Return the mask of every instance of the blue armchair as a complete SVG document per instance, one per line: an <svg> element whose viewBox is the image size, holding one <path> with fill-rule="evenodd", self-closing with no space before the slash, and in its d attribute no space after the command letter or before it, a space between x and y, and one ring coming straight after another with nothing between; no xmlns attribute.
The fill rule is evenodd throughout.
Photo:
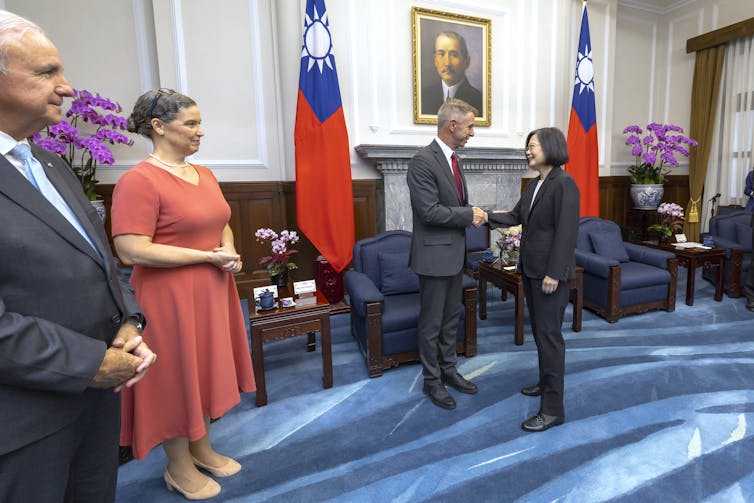
<svg viewBox="0 0 754 503"><path fill-rule="evenodd" d="M752 261L752 229L751 225L752 213L744 210L740 210L723 214L719 214L711 218L709 224L709 232L702 236L712 238L714 245L725 249L724 268L724 289L729 297L736 298L742 296L742 287ZM702 277L714 283L716 279L716 273L715 268L705 268L702 273Z"/></svg>
<svg viewBox="0 0 754 503"><path fill-rule="evenodd" d="M374 237L362 239L355 243L353 254L353 270L345 274L345 287L349 297L352 334L357 341L367 364L369 377L380 377L385 370L406 362L419 360L416 331L419 311L419 286L418 277L408 266L411 236L409 232L396 230L382 233ZM464 306L458 328L457 339L457 352L469 357L476 355L476 320L477 286L474 280L464 274L462 302Z"/></svg>
<svg viewBox="0 0 754 503"><path fill-rule="evenodd" d="M583 288L584 307L588 308L612 323L627 314L645 312L652 309L664 309L669 312L674 311L675 305L678 261L672 253L622 241L620 228L614 222L593 217L587 217L580 220L575 253L576 265L584 267Z"/></svg>

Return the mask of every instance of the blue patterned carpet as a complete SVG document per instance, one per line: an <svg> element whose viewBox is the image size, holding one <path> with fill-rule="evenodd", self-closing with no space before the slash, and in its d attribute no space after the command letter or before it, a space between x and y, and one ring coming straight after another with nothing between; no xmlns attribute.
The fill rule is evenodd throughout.
<svg viewBox="0 0 754 503"><path fill-rule="evenodd" d="M629 316L611 325L585 309L582 333L572 333L570 306L563 326L567 344L566 424L540 434L524 434L519 423L537 411L538 399L525 397L517 390L536 381L536 350L527 325L525 346L513 345L513 301L502 302L491 288L488 320L478 322L478 356L459 360L459 370L479 385L479 394L470 397L453 391L459 407L451 412L433 406L421 392L421 372L419 364L403 365L374 380L367 378L365 362L349 332L347 315L333 317L334 388L321 389L321 353L306 353L304 337L271 343L265 346L269 406L255 408L253 393L244 396L240 405L213 425L212 438L217 450L237 458L245 467L241 474L220 481L224 491L212 501L239 502L578 502L754 502L754 437L748 424L754 421L754 314L745 309L745 299L712 300L713 289L707 282L697 279L695 307L684 305L685 273L682 269L676 311ZM166 461L162 449L155 449L146 460L121 466L117 497L118 502L164 502L184 500L178 493L168 493L161 478Z"/></svg>

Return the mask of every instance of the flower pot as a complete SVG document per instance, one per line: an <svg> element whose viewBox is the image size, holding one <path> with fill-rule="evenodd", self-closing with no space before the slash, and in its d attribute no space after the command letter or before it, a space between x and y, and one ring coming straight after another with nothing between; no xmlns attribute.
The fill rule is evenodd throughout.
<svg viewBox="0 0 754 503"><path fill-rule="evenodd" d="M501 253L500 258L504 265L517 265L519 260L519 251L515 251L503 250Z"/></svg>
<svg viewBox="0 0 754 503"><path fill-rule="evenodd" d="M664 188L662 184L632 184L630 188L630 192L635 208L644 210L649 209L657 209L662 199L664 192Z"/></svg>
<svg viewBox="0 0 754 503"><path fill-rule="evenodd" d="M102 222L104 224L106 217L106 210L104 201L100 199L96 200L89 201L96 211Z"/></svg>
<svg viewBox="0 0 754 503"><path fill-rule="evenodd" d="M271 280L273 284L280 288L286 287L288 282L288 269L283 269L280 273L275 275L271 275Z"/></svg>

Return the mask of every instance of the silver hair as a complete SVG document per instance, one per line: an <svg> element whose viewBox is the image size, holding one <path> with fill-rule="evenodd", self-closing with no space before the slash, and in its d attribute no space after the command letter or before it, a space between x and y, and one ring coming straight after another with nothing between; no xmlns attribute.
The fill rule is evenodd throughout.
<svg viewBox="0 0 754 503"><path fill-rule="evenodd" d="M478 113L476 108L461 100L460 99L450 98L443 103L438 112L438 132L442 130L450 120L460 117L464 117L470 113L472 113L475 117Z"/></svg>
<svg viewBox="0 0 754 503"><path fill-rule="evenodd" d="M0 74L7 75L7 70L8 49L11 44L18 41L28 32L34 32L45 37L44 31L36 24L20 16L4 10L0 10Z"/></svg>

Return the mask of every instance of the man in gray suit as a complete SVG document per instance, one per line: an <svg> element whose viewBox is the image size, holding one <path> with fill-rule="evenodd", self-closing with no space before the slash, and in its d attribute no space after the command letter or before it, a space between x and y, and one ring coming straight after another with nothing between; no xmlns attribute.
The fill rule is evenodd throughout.
<svg viewBox="0 0 754 503"><path fill-rule="evenodd" d="M438 135L433 142L419 151L412 159L407 174L413 217L413 229L410 259L410 266L419 275L420 295L420 311L418 325L418 344L424 379L423 390L436 405L448 409L455 409L455 401L443 385L449 385L464 393L477 393L476 385L463 378L456 370L456 336L461 307L463 265L465 257L465 228L472 224L479 226L486 222L486 213L481 209L467 205L468 195L465 179L455 150L463 146L474 133L474 118L477 109L458 99L449 99L440 108L438 114Z"/></svg>
<svg viewBox="0 0 754 503"><path fill-rule="evenodd" d="M35 24L8 12L0 10L0 426L0 501L34 502L105 502L114 500L118 463L119 389L139 381L156 358L139 336L145 322L128 284L120 282L102 223L85 196L72 170L59 157L28 144L27 137L52 124L60 122L63 99L73 93L64 75L58 51Z"/></svg>

